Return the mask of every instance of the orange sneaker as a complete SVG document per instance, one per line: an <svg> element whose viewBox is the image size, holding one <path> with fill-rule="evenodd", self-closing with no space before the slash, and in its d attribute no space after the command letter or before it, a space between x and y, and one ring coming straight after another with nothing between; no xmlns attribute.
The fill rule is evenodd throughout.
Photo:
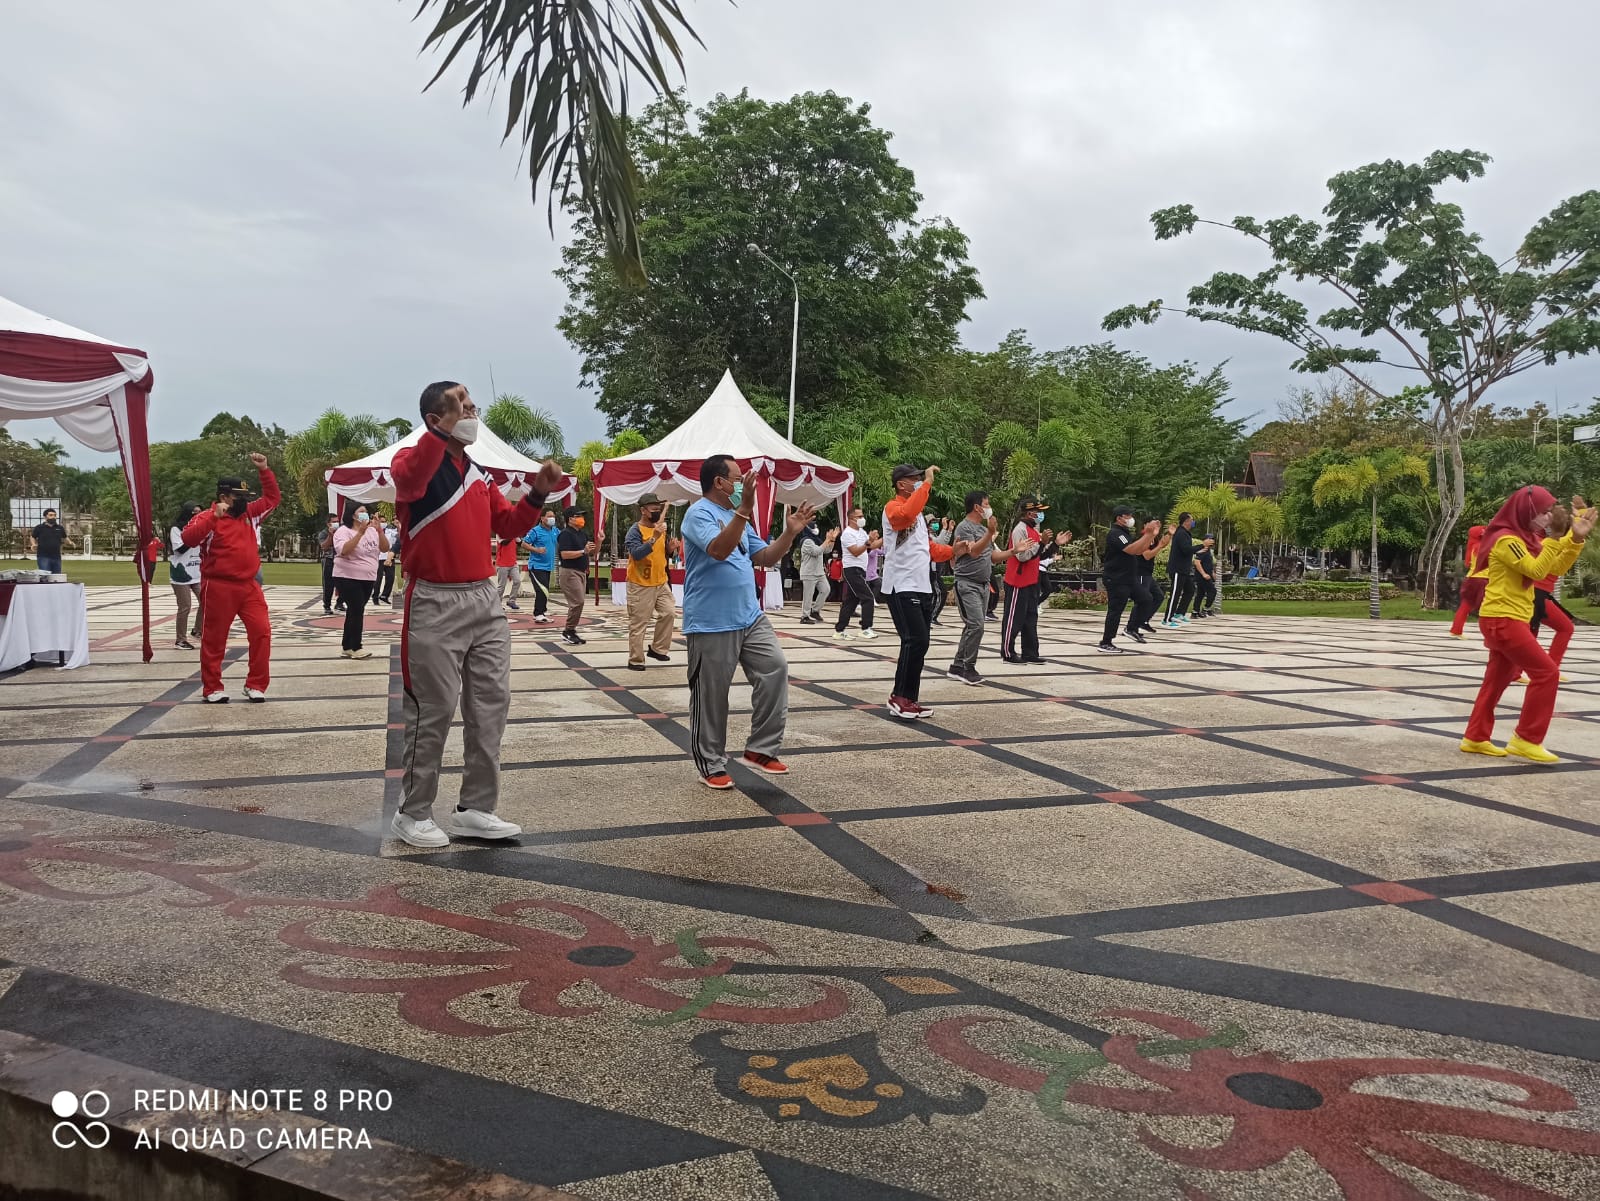
<svg viewBox="0 0 1600 1201"><path fill-rule="evenodd" d="M744 762L766 773L777 775L788 773L789 769L785 764L775 757L747 751L743 756Z"/></svg>
<svg viewBox="0 0 1600 1201"><path fill-rule="evenodd" d="M726 790L734 787L734 782L729 774L725 772L718 772L702 778L702 783L709 788L716 790Z"/></svg>

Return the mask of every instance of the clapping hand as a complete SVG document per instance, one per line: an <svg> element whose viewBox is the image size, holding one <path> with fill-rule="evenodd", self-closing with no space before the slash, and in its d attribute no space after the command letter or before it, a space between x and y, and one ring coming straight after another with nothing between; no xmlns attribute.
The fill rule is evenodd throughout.
<svg viewBox="0 0 1600 1201"><path fill-rule="evenodd" d="M1572 532L1580 539L1586 539L1595 526L1600 513L1596 508L1588 506L1581 496L1573 496L1574 515L1572 521Z"/></svg>
<svg viewBox="0 0 1600 1201"><path fill-rule="evenodd" d="M741 502L738 510L748 518L753 512L753 507L756 497L756 489L758 481L758 471L753 468L741 477L742 487Z"/></svg>
<svg viewBox="0 0 1600 1201"><path fill-rule="evenodd" d="M952 549L954 557L965 557L970 556L973 552L973 543L966 540L954 542Z"/></svg>
<svg viewBox="0 0 1600 1201"><path fill-rule="evenodd" d="M785 524L787 535L792 538L809 525L815 513L815 507L809 503L803 503L792 510Z"/></svg>
<svg viewBox="0 0 1600 1201"><path fill-rule="evenodd" d="M565 482L565 471L555 459L547 459L542 463L538 473L532 482L532 490L547 497Z"/></svg>
<svg viewBox="0 0 1600 1201"><path fill-rule="evenodd" d="M1056 536L1056 544L1063 547L1072 541L1073 535L1070 530L1064 530Z"/></svg>

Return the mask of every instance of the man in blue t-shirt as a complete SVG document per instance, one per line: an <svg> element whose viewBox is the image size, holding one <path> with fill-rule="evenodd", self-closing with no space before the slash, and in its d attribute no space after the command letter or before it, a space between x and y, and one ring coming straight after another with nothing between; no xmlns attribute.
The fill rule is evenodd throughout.
<svg viewBox="0 0 1600 1201"><path fill-rule="evenodd" d="M541 624L550 623L547 611L553 584L553 573L556 566L556 552L559 535L554 512L548 509L543 512L540 523L521 539L530 548L527 563L527 568L535 593L534 622Z"/></svg>
<svg viewBox="0 0 1600 1201"><path fill-rule="evenodd" d="M725 748L729 691L735 666L741 666L753 690L751 731L743 757L745 764L773 775L789 770L777 757L785 733L787 710L787 664L776 635L758 603L754 567L774 568L787 553L795 537L810 522L814 508L806 503L790 513L783 534L769 546L750 526L755 500L756 472L738 478L736 462L727 455L712 455L701 462L702 499L689 506L680 525L685 561L683 630L686 635L692 753L703 782L712 789L732 788Z"/></svg>

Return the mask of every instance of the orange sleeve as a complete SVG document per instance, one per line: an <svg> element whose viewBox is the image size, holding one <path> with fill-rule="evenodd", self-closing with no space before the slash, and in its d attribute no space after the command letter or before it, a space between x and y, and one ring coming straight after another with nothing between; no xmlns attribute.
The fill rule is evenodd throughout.
<svg viewBox="0 0 1600 1201"><path fill-rule="evenodd" d="M954 556L954 550L953 545L930 541L929 549L932 562L946 562L952 560Z"/></svg>
<svg viewBox="0 0 1600 1201"><path fill-rule="evenodd" d="M887 522L892 529L899 530L910 529L923 510L931 494L931 485L926 479L913 493L904 498L897 497L888 502L885 511Z"/></svg>

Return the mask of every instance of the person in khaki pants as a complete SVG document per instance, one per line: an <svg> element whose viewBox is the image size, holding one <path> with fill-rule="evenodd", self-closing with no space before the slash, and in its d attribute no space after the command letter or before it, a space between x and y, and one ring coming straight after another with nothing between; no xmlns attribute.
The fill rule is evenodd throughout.
<svg viewBox="0 0 1600 1201"><path fill-rule="evenodd" d="M625 544L628 560L626 601L629 630L629 669L640 671L645 669L645 657L667 663L675 621L676 610L667 568L667 537L663 518L664 504L656 494L650 493L640 499L641 518L626 531ZM645 648L645 631L654 615L654 630L649 648Z"/></svg>
<svg viewBox="0 0 1600 1201"><path fill-rule="evenodd" d="M596 545L585 532L587 510L577 506L570 506L564 510L566 525L557 539L558 580L567 608L566 619L561 638L570 645L582 645L586 641L577 632L585 602L588 574L589 556L595 553Z"/></svg>

